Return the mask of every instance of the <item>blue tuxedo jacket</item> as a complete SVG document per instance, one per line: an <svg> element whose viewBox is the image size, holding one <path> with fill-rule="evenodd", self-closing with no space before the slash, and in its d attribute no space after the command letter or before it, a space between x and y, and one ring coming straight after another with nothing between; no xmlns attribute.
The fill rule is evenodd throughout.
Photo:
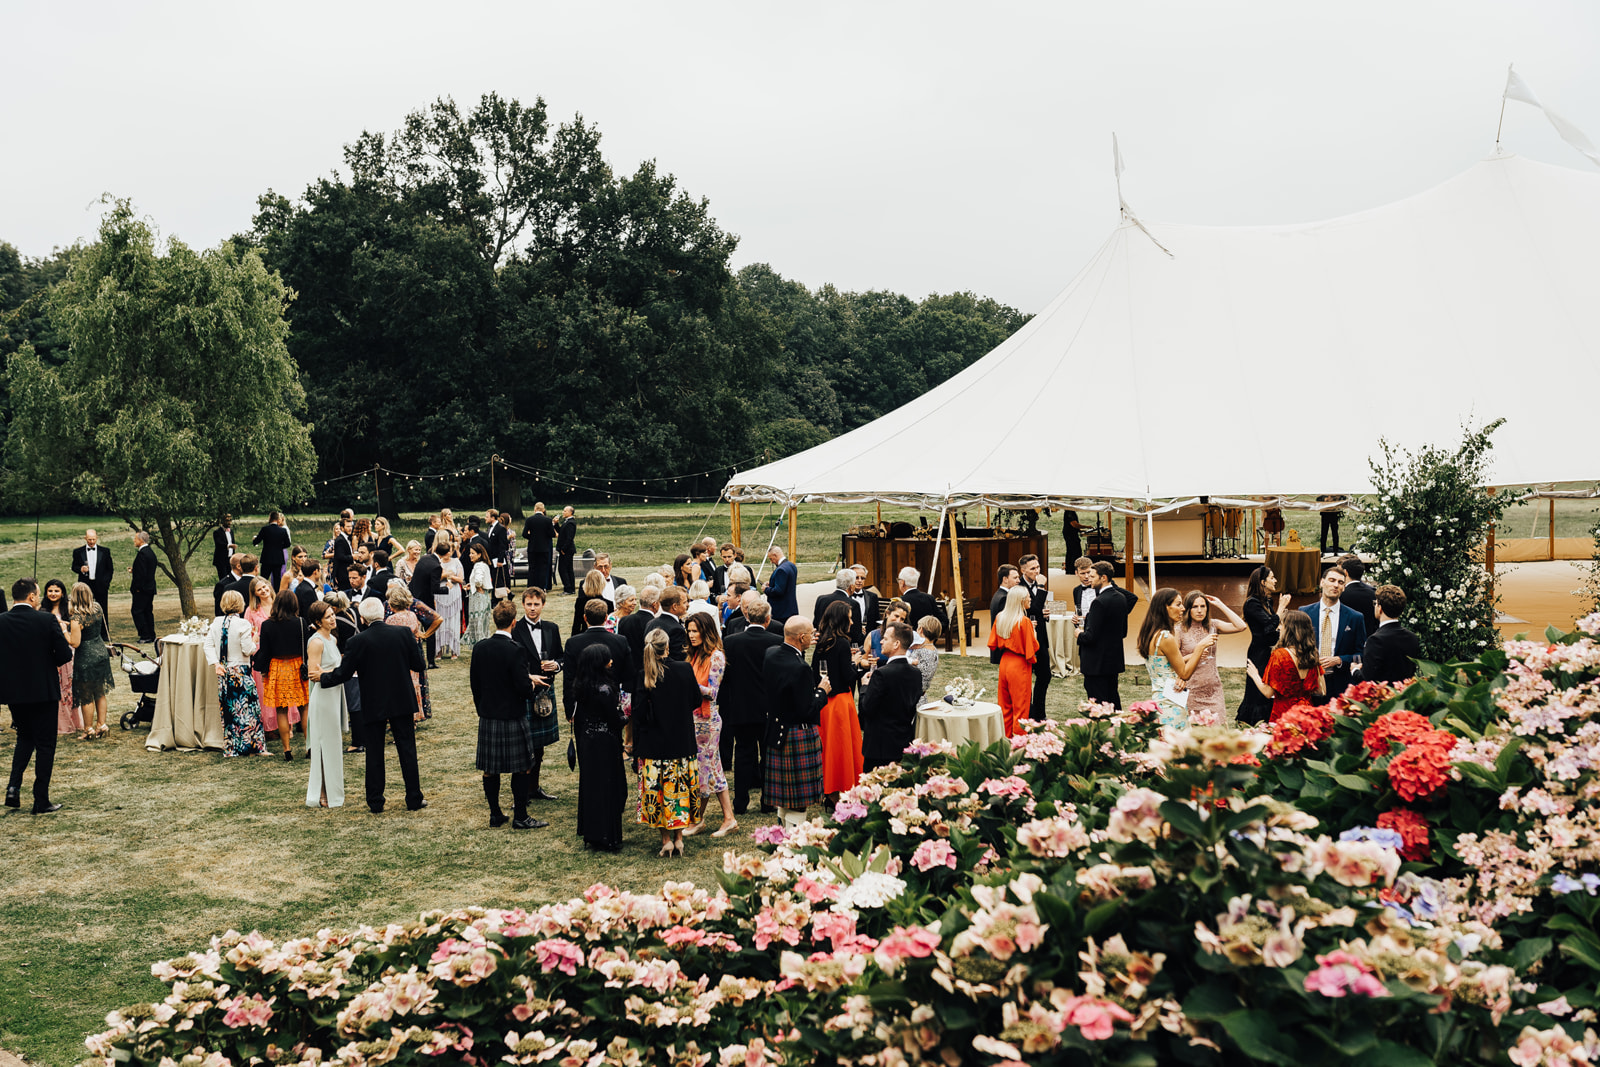
<svg viewBox="0 0 1600 1067"><path fill-rule="evenodd" d="M797 568L791 560L785 559L774 569L765 589L771 610L771 617L778 622L784 622L790 617L798 613L796 588L797 578Z"/></svg>
<svg viewBox="0 0 1600 1067"><path fill-rule="evenodd" d="M1367 637L1364 621L1360 612L1346 605L1341 604L1336 625L1334 652L1341 660L1345 670L1349 669L1352 657L1362 653ZM1321 631L1321 599L1299 609L1310 617L1314 634L1320 649Z"/></svg>

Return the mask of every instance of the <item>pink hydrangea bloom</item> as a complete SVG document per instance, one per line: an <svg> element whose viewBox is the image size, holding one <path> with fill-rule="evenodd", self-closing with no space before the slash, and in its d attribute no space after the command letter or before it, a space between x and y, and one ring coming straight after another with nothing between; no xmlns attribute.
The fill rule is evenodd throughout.
<svg viewBox="0 0 1600 1067"><path fill-rule="evenodd" d="M1316 957L1319 967L1305 978L1304 985L1305 990L1329 997L1343 997L1349 994L1371 997L1389 996L1388 990L1375 976L1371 968L1356 957L1341 950Z"/></svg>
<svg viewBox="0 0 1600 1067"><path fill-rule="evenodd" d="M911 863L919 871L926 872L936 867L943 866L952 869L956 869L958 858L956 852L947 842L941 839L923 841L914 852Z"/></svg>

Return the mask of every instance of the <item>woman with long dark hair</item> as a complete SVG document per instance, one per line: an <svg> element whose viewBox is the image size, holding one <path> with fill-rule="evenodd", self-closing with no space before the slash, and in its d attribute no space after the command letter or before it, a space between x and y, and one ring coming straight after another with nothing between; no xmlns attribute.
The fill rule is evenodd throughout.
<svg viewBox="0 0 1600 1067"><path fill-rule="evenodd" d="M1253 663L1247 664L1247 674L1253 687L1272 702L1269 721L1275 721L1289 708L1299 704L1314 702L1311 697L1323 694L1325 685L1315 633L1308 615L1303 612L1289 612L1283 617L1279 644L1270 655L1265 672L1259 671Z"/></svg>
<svg viewBox="0 0 1600 1067"><path fill-rule="evenodd" d="M812 664L814 678L828 677L831 689L830 695L820 714L819 730L822 744L823 794L830 802L839 792L854 788L864 769L863 740L858 711L853 694L857 678L849 633L852 617L848 604L835 600L824 612L818 638L814 647Z"/></svg>
<svg viewBox="0 0 1600 1067"><path fill-rule="evenodd" d="M59 688L60 695L58 705L58 736L76 733L78 741L86 739L82 716L72 694L73 661L69 660L58 668ZM60 625L71 647L76 648L79 642L78 635L72 631L67 589L60 579L51 579L44 584L42 610L54 616Z"/></svg>
<svg viewBox="0 0 1600 1067"><path fill-rule="evenodd" d="M1258 673L1265 672L1269 657L1278 643L1282 618L1289 611L1290 594L1278 594L1276 576L1269 567L1261 566L1252 572L1241 614L1251 633L1251 639L1247 652L1247 662L1255 667ZM1237 713L1239 723L1250 725L1258 724L1267 718L1271 702L1260 693L1254 685L1247 685Z"/></svg>
<svg viewBox="0 0 1600 1067"><path fill-rule="evenodd" d="M302 673L305 664L304 651L308 634L298 612L298 599L292 591L277 593L270 617L261 624L260 655L269 661L265 687L261 698L264 722L270 709L274 714L277 735L282 743L284 760L291 761L293 756L290 742L292 723L301 721L301 710L308 702L308 684Z"/></svg>
<svg viewBox="0 0 1600 1067"><path fill-rule="evenodd" d="M622 812L627 801L627 783L623 757L623 716L621 708L621 694L609 648L601 642L583 649L570 668L569 684L574 700L573 725L579 772L576 830L589 848L615 852L622 846Z"/></svg>
<svg viewBox="0 0 1600 1067"><path fill-rule="evenodd" d="M726 661L716 623L705 612L693 612L683 620L689 641L688 662L694 671L701 695L701 703L695 714L695 730L700 793L708 802L713 796L718 800L722 813L722 825L710 835L721 838L736 829L738 825L733 809L721 756L722 720L717 702ZM706 827L702 821L685 832L685 836L695 835Z"/></svg>
<svg viewBox="0 0 1600 1067"><path fill-rule="evenodd" d="M1207 634L1217 635L1239 633L1247 628L1245 623L1216 597L1192 591L1185 595L1183 620L1177 633L1180 652L1186 657L1193 653ZM1224 724L1226 714L1216 648L1214 644L1202 655L1198 665L1187 682L1188 710L1191 721L1219 725Z"/></svg>
<svg viewBox="0 0 1600 1067"><path fill-rule="evenodd" d="M694 715L701 702L693 669L685 662L670 660L668 635L663 628L646 633L643 666L636 679L632 720L634 755L641 760L639 821L660 831L662 857L683 855L683 831L700 820L705 804L699 790Z"/></svg>
<svg viewBox="0 0 1600 1067"><path fill-rule="evenodd" d="M1175 631L1181 627L1185 610L1184 603L1176 589L1160 588L1152 596L1138 638L1139 651L1146 661L1152 689L1152 697L1158 705L1161 725L1181 730L1190 724L1185 686L1206 651L1213 647L1216 638L1208 633L1200 640L1192 653L1186 656L1181 651Z"/></svg>
<svg viewBox="0 0 1600 1067"><path fill-rule="evenodd" d="M687 554L679 554L672 563L673 583L688 591L698 576L691 557Z"/></svg>

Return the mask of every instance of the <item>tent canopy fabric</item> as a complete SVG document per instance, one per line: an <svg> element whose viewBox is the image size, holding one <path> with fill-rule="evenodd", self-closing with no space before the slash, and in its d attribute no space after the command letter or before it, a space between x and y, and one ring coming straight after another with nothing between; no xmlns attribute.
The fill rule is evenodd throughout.
<svg viewBox="0 0 1600 1067"><path fill-rule="evenodd" d="M1379 455L1379 438L1403 448L1459 443L1465 427L1506 419L1494 437L1491 485L1594 479L1597 463L1589 432L1600 384L1593 311L1600 288L1600 176L1499 153L1425 193L1380 208L1314 224L1228 228L1124 221L1056 298L1005 342L955 376L893 412L814 448L733 476L725 492L735 501L878 501L923 506L1026 506L1171 501L1207 493L1212 499L1371 492L1369 458Z"/></svg>

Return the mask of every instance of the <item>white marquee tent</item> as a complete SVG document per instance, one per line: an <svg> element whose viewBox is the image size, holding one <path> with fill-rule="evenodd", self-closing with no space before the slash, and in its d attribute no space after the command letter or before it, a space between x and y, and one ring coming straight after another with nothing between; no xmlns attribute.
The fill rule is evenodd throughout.
<svg viewBox="0 0 1600 1067"><path fill-rule="evenodd" d="M1600 381L1594 310L1600 297L1600 176L1498 153L1429 191L1383 207L1314 224L1230 228L1124 221L1065 289L1021 330L961 373L893 412L810 450L734 475L725 491L734 502L875 501L922 506L1167 503L1205 493L1215 498L1370 492L1368 461L1381 437L1403 447L1459 443L1464 425L1507 419L1494 438L1492 484L1509 486L1595 477L1593 428Z"/></svg>

